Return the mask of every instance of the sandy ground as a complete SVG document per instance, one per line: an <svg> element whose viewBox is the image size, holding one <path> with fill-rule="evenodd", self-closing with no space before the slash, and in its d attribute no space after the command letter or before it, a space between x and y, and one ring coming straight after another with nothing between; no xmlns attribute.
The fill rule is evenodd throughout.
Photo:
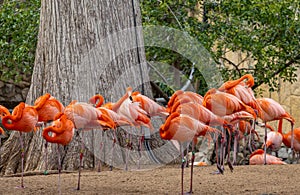
<svg viewBox="0 0 300 195"><path fill-rule="evenodd" d="M300 172L300 164L295 165L256 165L251 166L247 165L235 167L234 171L230 172L229 168L225 167L224 175L218 175L210 174L216 170L216 166L195 167L194 172L194 194L245 194L272 195L276 194L285 195L299 194ZM154 169L132 171L116 170L110 171L105 167L101 172L84 170L82 173L81 182L81 191L74 190L77 186L77 173L65 173L61 174L61 194L153 194L157 195L162 194L180 194L180 178L181 170L179 165L167 166ZM50 174L48 175L41 175L25 176L24 181L25 189L15 188L20 185L21 177L0 177L0 194L58 194L58 174ZM184 185L185 191L189 191L189 186L190 168L185 169Z"/></svg>

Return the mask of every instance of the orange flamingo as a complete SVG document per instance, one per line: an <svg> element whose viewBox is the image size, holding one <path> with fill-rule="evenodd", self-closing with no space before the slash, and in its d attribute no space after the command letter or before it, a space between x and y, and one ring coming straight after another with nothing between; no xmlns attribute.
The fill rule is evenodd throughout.
<svg viewBox="0 0 300 195"><path fill-rule="evenodd" d="M191 117L187 115L174 112L167 119L163 125L161 125L160 130L159 128L161 138L167 140L175 140L181 143L186 142L192 142L192 147L196 144L197 140L197 137L201 136L205 136L211 140L210 134L207 134L207 132L213 133L215 134L219 134L219 131L216 129L211 127L204 124L198 120ZM183 155L183 151L181 151L182 153L182 164L181 169L182 167L181 184L181 191L183 195L183 180L184 168L185 160ZM191 170L190 189L189 193L192 193L193 166L194 163L192 158L191 166Z"/></svg>
<svg viewBox="0 0 300 195"><path fill-rule="evenodd" d="M125 126L129 125L133 126L133 125L128 119L128 118L121 115L112 110L112 103L106 104L102 106L104 99L100 94L96 94L90 98L89 102L95 105L95 107L103 113L108 116L114 121L116 126ZM117 140L116 137L116 133L114 129L113 134L113 141L112 152L112 156L113 156L115 145ZM99 161L98 171L99 170L100 172L101 168L101 161ZM110 169L111 171L113 162L111 162ZM100 150L101 150L103 143L101 143L100 146L101 147Z"/></svg>
<svg viewBox="0 0 300 195"><path fill-rule="evenodd" d="M45 128L44 127L43 134L42 134L44 139L48 142L57 144L58 162L59 182L58 180L59 185L58 187L59 191L59 195L61 193L60 188L60 183L61 165L59 148L59 144L64 146L68 145L71 141L73 137L74 133L74 125L72 121L67 119L66 115L62 113L61 113L57 115L58 119L54 121L52 125ZM49 135L50 131L53 134Z"/></svg>
<svg viewBox="0 0 300 195"><path fill-rule="evenodd" d="M294 144L293 147L294 150L298 155L297 163L299 161L300 155L300 128L295 128L293 131ZM291 135L292 131L287 132L289 133L283 134L282 135L282 141L286 147L291 148L292 137Z"/></svg>
<svg viewBox="0 0 300 195"><path fill-rule="evenodd" d="M115 122L109 117L102 113L90 104L82 102L78 102L74 99L69 105L65 107L64 113L67 117L67 118L73 122L76 129L79 130L103 129L107 129L107 128L111 129L115 128ZM77 190L80 190L80 182L81 170L83 155L84 146L83 143L83 134L81 140L82 144L82 148L80 152L80 163L79 168L78 185ZM82 133L84 132L83 130Z"/></svg>
<svg viewBox="0 0 300 195"><path fill-rule="evenodd" d="M257 116L254 110L254 109L249 106L248 106L235 96L231 94L227 93L221 92L214 88L212 88L205 94L203 102L203 105L217 115L223 117L227 115L231 115L231 114L242 111L246 111L252 115L255 120ZM224 137L225 140L222 140L223 144L220 146L223 147L226 142L226 141L226 137ZM229 147L230 147L230 140L229 139L228 146ZM223 154L221 159L225 158L224 154ZM230 148L229 149L228 147L228 152L230 149ZM231 137L230 135L229 138Z"/></svg>
<svg viewBox="0 0 300 195"><path fill-rule="evenodd" d="M212 88L205 94L203 102L203 105L214 113L219 116L223 116L232 114L236 112L243 111L245 111L251 114L255 119L257 116L254 110L249 106L248 106L235 96L231 94L222 92L219 91L214 88Z"/></svg>
<svg viewBox="0 0 300 195"><path fill-rule="evenodd" d="M185 114L198 120L207 125L214 126L222 126L229 131L229 135L233 131L232 126L226 121L222 118L216 115L208 109L202 105L194 102L182 103L178 101L172 106L171 113L176 112L180 113L181 114ZM228 164L231 170L233 169L231 165L230 159L228 157ZM196 157L193 151L192 154L192 159Z"/></svg>
<svg viewBox="0 0 300 195"><path fill-rule="evenodd" d="M254 94L251 88L254 84L254 79L252 75L250 74L245 74L247 75L243 75L240 79L225 82L223 85L218 88L218 90L224 92L229 93L235 96L241 100L242 102L256 110L258 113L258 115L261 115L261 109L254 96ZM243 82L246 78L247 80L247 82Z"/></svg>
<svg viewBox="0 0 300 195"><path fill-rule="evenodd" d="M292 135L291 140L291 148L293 153L293 129L295 121L293 117L287 112L286 112L280 104L274 100L270 98L258 98L257 101L259 104L262 110L262 114L263 113L260 117L263 121L266 125L266 123L270 121L286 119L287 120L291 123L291 131ZM265 134L264 143L268 142L267 141L267 126L265 125ZM265 143L264 147L265 155L266 156L267 145ZM279 126L278 129L282 129L282 122L279 122ZM265 163L266 165L266 161L265 159Z"/></svg>
<svg viewBox="0 0 300 195"><path fill-rule="evenodd" d="M115 103L108 103L103 106L108 107L119 114L125 117L136 127L141 128L139 127L144 126L146 127L153 131L154 129L151 122L150 117L149 117L147 112L140 107L140 103L138 102L133 102L132 93L132 87L128 87L125 94ZM131 134L127 132L127 139L126 137L127 142L127 146L129 150L127 150L125 164L125 170L128 170L128 157L130 148L131 149L132 145L131 138Z"/></svg>
<svg viewBox="0 0 300 195"><path fill-rule="evenodd" d="M250 154L249 164L252 165L262 165L266 163L270 165L273 164L287 164L281 159L276 157L268 154L266 156L266 161L265 159L264 150L260 149L257 150Z"/></svg>
<svg viewBox="0 0 300 195"><path fill-rule="evenodd" d="M64 105L48 93L47 93L36 99L36 100L33 107L37 110L38 114L38 122L41 122L43 126L43 129L46 124L47 123L54 120L55 116L59 113L64 111ZM47 165L48 157L47 159L48 153L48 143L46 140L45 147L45 170L44 174L47 174Z"/></svg>
<svg viewBox="0 0 300 195"><path fill-rule="evenodd" d="M188 91L179 90L175 91L169 100L167 106L167 111L170 112L172 108L173 105L178 101L182 103L191 102L202 104L203 98L202 96L194 92Z"/></svg>
<svg viewBox="0 0 300 195"><path fill-rule="evenodd" d="M259 124L261 127L265 127L265 125L266 125L267 128L271 130L267 133L267 137L266 144L265 142L262 146L263 149L265 144L267 149L270 148L271 150L271 151L275 152L277 157L278 157L278 151L281 147L283 139L282 129L278 129L277 133L273 128L273 127L267 124L261 124L263 125ZM279 121L282 122L282 120Z"/></svg>
<svg viewBox="0 0 300 195"><path fill-rule="evenodd" d="M22 102L14 108L12 114L5 115L2 119L2 123L5 128L9 130L14 130L19 131L20 137L21 153L22 151L21 157L22 155L21 170L22 168L21 188L24 188L23 179L23 174L24 154L24 150L22 138L22 132L28 133L34 131L32 130L36 131L36 125L38 121L38 114L36 110L32 107L27 105L26 106L24 102Z"/></svg>
<svg viewBox="0 0 300 195"><path fill-rule="evenodd" d="M168 115L166 108L160 105L151 99L144 95L140 94L140 92L136 91L134 93L133 91L131 95L133 102L138 102L140 103L140 107L147 112L147 115L151 117L156 116L160 116L165 119Z"/></svg>

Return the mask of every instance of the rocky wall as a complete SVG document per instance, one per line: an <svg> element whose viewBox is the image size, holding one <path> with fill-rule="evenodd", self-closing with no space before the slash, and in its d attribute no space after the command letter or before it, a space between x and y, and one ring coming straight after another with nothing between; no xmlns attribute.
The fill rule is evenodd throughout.
<svg viewBox="0 0 300 195"><path fill-rule="evenodd" d="M13 109L19 102L27 100L26 99L26 97L29 90L30 84L30 79L26 80L24 80L17 83L15 83L12 81L4 82L6 81L0 81L0 104L10 109Z"/></svg>

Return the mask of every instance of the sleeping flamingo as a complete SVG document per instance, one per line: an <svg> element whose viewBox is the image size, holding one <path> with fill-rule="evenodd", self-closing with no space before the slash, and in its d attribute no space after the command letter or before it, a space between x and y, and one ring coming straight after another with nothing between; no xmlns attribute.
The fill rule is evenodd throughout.
<svg viewBox="0 0 300 195"><path fill-rule="evenodd" d="M194 92L188 91L179 90L175 91L169 100L167 106L167 111L170 112L173 106L176 102L184 103L188 102L192 102L202 104L203 98L202 96Z"/></svg>
<svg viewBox="0 0 300 195"><path fill-rule="evenodd" d="M36 100L33 107L37 110L38 114L38 122L41 122L44 128L48 122L50 122L54 120L55 116L59 113L64 111L64 107L62 103L61 103L56 99L48 93L47 93L36 99ZM46 140L45 147L45 170L44 174L47 174L47 165L48 157L47 159L48 153L47 149L48 145L48 143Z"/></svg>
<svg viewBox="0 0 300 195"><path fill-rule="evenodd" d="M115 103L108 103L103 106L107 107L121 115L127 118L134 126L139 128L142 126L144 126L148 128L153 131L154 129L151 122L150 117L149 117L147 112L140 107L140 103L138 102L133 102L132 93L132 87L128 87L125 94ZM130 150L132 145L131 140L131 134L128 133L127 136L126 140L128 140L127 142L127 146ZM125 166L125 170L128 170L128 160L129 150L127 150Z"/></svg>
<svg viewBox="0 0 300 195"><path fill-rule="evenodd" d="M167 140L175 140L181 143L181 144L185 142L192 142L192 147L196 144L197 140L197 137L202 136L204 136L211 140L213 138L211 138L209 133L219 134L219 131L216 129L211 127L204 124L198 120L191 117L187 115L174 112L167 119L163 125L161 125L160 130L159 128L161 138ZM184 167L185 161L183 153L181 150L182 154L182 163L181 170L182 168L181 181L181 192L183 195L183 183ZM192 158L191 166L191 170L190 189L189 193L192 193L193 167L194 163Z"/></svg>
<svg viewBox="0 0 300 195"><path fill-rule="evenodd" d="M264 150L260 149L257 150L250 154L249 164L252 165L261 165L265 164L265 163L270 165L271 164L287 164L281 159L276 157L268 154L266 156L266 161L265 159Z"/></svg>
<svg viewBox="0 0 300 195"><path fill-rule="evenodd" d="M66 115L62 113L58 114L57 115L58 120L53 121L52 125L45 128L44 127L43 134L42 134L44 139L48 142L57 144L58 163L59 181L58 179L59 187L58 185L59 193L60 194L61 193L60 188L60 180L61 168L61 164L59 148L59 144L63 146L64 146L68 145L71 141L73 137L74 133L74 125L72 121L67 119ZM53 134L49 135L50 131Z"/></svg>
<svg viewBox="0 0 300 195"><path fill-rule="evenodd" d="M65 107L64 113L68 119L72 121L74 125L77 130L82 130L103 129L108 129L115 128L115 124L113 120L108 116L107 116L100 111L95 108L90 104L82 102L78 102L74 99L69 105ZM81 140L82 148L80 152L80 163L79 168L78 185L77 190L80 190L80 180L82 163L84 146L83 143L83 136ZM85 131L82 131L82 135L83 133Z"/></svg>
<svg viewBox="0 0 300 195"><path fill-rule="evenodd" d="M133 125L129 120L128 118L119 114L112 110L110 106L106 105L102 105L104 101L103 95L97 94L93 96L89 99L90 104L91 103L94 104L96 108L106 115L110 117L115 123L116 127L123 126L129 126L127 125L133 126ZM115 145L117 140L116 133L116 129L113 129L113 139L112 152L111 150L112 156L112 161L113 161L113 157ZM99 169L98 169L100 172L101 168L101 161L99 161ZM111 162L110 169L111 171L112 169L113 162ZM100 145L100 152L103 144L102 142Z"/></svg>
<svg viewBox="0 0 300 195"><path fill-rule="evenodd" d="M24 188L23 180L23 176L24 170L23 171L24 159L24 148L22 138L22 132L27 133L34 131L32 130L36 131L36 125L38 121L38 114L36 110L32 107L27 105L26 106L24 102L22 102L14 108L12 114L8 114L9 112L8 110L6 111L7 115L2 118L2 125L8 130L15 130L19 132L21 149L22 154L21 155L22 158L21 163L22 174L21 181L21 188ZM5 108L0 108L3 110Z"/></svg>

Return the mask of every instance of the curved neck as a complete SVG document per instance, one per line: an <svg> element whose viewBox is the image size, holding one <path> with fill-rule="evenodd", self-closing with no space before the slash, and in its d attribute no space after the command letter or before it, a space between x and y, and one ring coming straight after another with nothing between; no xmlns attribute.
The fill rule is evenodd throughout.
<svg viewBox="0 0 300 195"><path fill-rule="evenodd" d="M116 112L120 107L123 102L130 96L132 92L132 88L130 87L128 87L126 92L125 95L122 96L116 103L112 105L112 110Z"/></svg>
<svg viewBox="0 0 300 195"><path fill-rule="evenodd" d="M283 119L281 119L279 120L278 129L278 133L283 134L282 131Z"/></svg>
<svg viewBox="0 0 300 195"><path fill-rule="evenodd" d="M38 103L37 101L33 107L37 110L40 110L44 105L46 102L51 96L49 93L46 93L46 94L40 97Z"/></svg>

